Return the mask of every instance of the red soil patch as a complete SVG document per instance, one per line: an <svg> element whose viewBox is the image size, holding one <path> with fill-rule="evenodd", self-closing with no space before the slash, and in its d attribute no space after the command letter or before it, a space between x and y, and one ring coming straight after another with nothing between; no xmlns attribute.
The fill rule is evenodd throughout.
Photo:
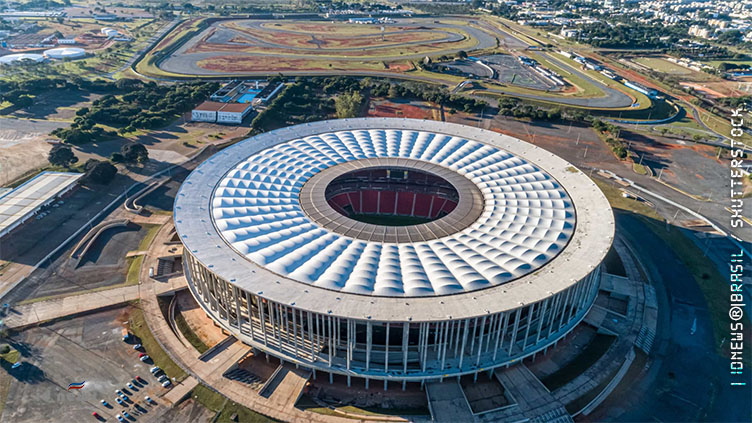
<svg viewBox="0 0 752 423"><path fill-rule="evenodd" d="M372 101L369 105L367 116L370 117L395 117L421 119L433 119L433 113L431 109L416 106L408 104L399 104L386 101Z"/></svg>

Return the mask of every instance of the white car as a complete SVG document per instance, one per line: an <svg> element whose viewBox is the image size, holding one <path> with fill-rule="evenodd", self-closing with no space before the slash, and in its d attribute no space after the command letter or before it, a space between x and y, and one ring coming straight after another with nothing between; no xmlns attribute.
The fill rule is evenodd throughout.
<svg viewBox="0 0 752 423"><path fill-rule="evenodd" d="M121 415L119 414L117 414L116 417L119 422L123 422L125 421Z"/></svg>
<svg viewBox="0 0 752 423"><path fill-rule="evenodd" d="M138 350L142 348L142 344L138 343L140 344L135 344L133 347L134 350Z"/></svg>
<svg viewBox="0 0 752 423"><path fill-rule="evenodd" d="M155 366L150 369L150 371L153 375L154 374L158 373L161 369L159 366Z"/></svg>
<svg viewBox="0 0 752 423"><path fill-rule="evenodd" d="M151 404L155 404L154 400L149 396L147 396L149 395L145 396L145 399L147 403Z"/></svg>
<svg viewBox="0 0 752 423"><path fill-rule="evenodd" d="M170 380L167 380L162 383L162 386L166 388L167 387L172 384L171 383Z"/></svg>
<svg viewBox="0 0 752 423"><path fill-rule="evenodd" d="M139 358L140 360L140 361L144 362L148 360L149 360L150 357L148 355L144 355Z"/></svg>

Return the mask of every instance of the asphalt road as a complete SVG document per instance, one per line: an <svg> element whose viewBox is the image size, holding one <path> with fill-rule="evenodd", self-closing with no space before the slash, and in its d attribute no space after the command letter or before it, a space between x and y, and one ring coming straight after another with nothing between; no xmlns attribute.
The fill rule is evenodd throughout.
<svg viewBox="0 0 752 423"><path fill-rule="evenodd" d="M629 389L628 394L618 400L619 406L606 410L600 410L592 419L622 422L641 422L645 421L674 422L714 421L719 422L748 422L752 416L752 398L750 388L736 389L728 384L728 359L716 353L710 317L704 297L688 271L676 254L639 219L630 214L619 212L616 216L617 232L627 238L656 288L659 302L659 329L651 356L655 360L646 377ZM696 333L692 334L691 329L696 318L698 323Z"/></svg>

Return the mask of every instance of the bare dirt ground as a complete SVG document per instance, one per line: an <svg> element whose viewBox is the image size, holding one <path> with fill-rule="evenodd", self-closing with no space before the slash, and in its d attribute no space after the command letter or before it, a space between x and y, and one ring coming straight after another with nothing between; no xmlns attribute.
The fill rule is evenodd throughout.
<svg viewBox="0 0 752 423"><path fill-rule="evenodd" d="M198 305L192 295L186 290L176 293L177 297L177 303L179 310L192 330L207 346L211 347L222 341L226 336L205 313Z"/></svg>
<svg viewBox="0 0 752 423"><path fill-rule="evenodd" d="M46 142L49 132L56 128L67 126L66 122L43 121L8 118L0 118L0 186L5 185L26 173L47 164L47 156L52 145Z"/></svg>

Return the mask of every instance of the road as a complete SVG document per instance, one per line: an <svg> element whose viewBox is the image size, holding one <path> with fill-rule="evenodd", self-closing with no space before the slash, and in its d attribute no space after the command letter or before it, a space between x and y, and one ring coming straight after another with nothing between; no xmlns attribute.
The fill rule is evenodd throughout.
<svg viewBox="0 0 752 423"><path fill-rule="evenodd" d="M702 293L689 272L675 253L638 218L628 213L616 213L617 231L629 240L638 259L656 288L659 304L659 330L652 354L655 361L643 379L616 400L609 401L591 417L593 421L635 422L640 421L703 421L746 422L750 421L751 398L748 389L733 389L728 383L728 359L716 354L709 311ZM696 318L697 328L694 334L690 332Z"/></svg>

